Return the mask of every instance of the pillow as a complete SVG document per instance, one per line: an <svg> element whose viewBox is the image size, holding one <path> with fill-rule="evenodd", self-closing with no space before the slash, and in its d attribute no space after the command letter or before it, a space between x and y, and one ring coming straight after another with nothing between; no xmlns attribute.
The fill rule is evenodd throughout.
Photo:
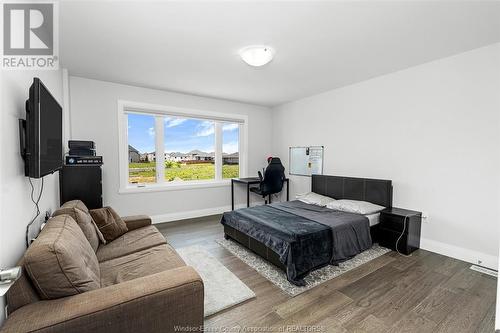
<svg viewBox="0 0 500 333"><path fill-rule="evenodd" d="M382 211L385 207L368 202L364 201L341 199L343 200L338 200L331 202L326 205L327 208L339 211L354 213L365 215L372 214Z"/></svg>
<svg viewBox="0 0 500 333"><path fill-rule="evenodd" d="M103 236L106 242L112 241L127 232L129 231L125 223L115 211L110 207L103 207L105 208L95 209L90 211L90 213L97 226L99 230Z"/></svg>
<svg viewBox="0 0 500 333"><path fill-rule="evenodd" d="M61 215L49 219L37 238L28 248L24 256L24 267L35 287L38 291L42 299L54 299L73 295L100 288L100 270L97 257L79 226L70 215Z"/></svg>
<svg viewBox="0 0 500 333"><path fill-rule="evenodd" d="M309 204L311 204L325 207L329 202L335 201L335 199L312 192L308 192L308 193L297 195L296 198L300 201Z"/></svg>
<svg viewBox="0 0 500 333"><path fill-rule="evenodd" d="M85 236L89 242L95 253L99 245L99 240L103 241L102 236L98 230L87 208L83 202L79 200L73 200L65 203L58 209L53 213L53 216L57 216L65 214L70 215L82 230Z"/></svg>

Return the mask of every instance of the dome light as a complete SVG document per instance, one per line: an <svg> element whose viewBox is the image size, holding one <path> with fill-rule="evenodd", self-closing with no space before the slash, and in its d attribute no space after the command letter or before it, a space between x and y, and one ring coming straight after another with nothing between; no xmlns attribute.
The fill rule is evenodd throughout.
<svg viewBox="0 0 500 333"><path fill-rule="evenodd" d="M251 66L258 67L265 65L273 59L275 52L271 47L262 45L251 45L253 46L248 46L240 50L239 53L240 56L244 62Z"/></svg>

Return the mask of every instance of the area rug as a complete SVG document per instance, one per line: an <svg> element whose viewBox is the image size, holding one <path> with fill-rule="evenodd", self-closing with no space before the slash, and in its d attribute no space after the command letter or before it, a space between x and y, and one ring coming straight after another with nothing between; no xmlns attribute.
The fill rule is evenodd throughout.
<svg viewBox="0 0 500 333"><path fill-rule="evenodd" d="M193 267L200 275L204 283L204 316L207 317L218 312L255 297L255 293L231 272L226 267L210 254L201 246L197 245L181 248L176 250L186 263L188 265Z"/></svg>
<svg viewBox="0 0 500 333"><path fill-rule="evenodd" d="M224 239L216 241L218 243L274 284L287 294L293 297L306 291L322 283L332 279L380 256L391 251L391 250L380 246L374 243L373 247L363 252L351 259L339 264L339 266L329 265L311 272L305 279L306 285L301 287L291 284L287 279L285 273L274 265L268 262L256 254L244 247L233 241Z"/></svg>

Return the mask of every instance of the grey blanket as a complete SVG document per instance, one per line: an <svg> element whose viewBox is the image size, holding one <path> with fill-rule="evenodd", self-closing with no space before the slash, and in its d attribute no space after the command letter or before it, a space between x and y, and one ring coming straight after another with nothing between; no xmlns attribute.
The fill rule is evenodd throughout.
<svg viewBox="0 0 500 333"><path fill-rule="evenodd" d="M287 268L287 277L289 281L297 285L304 285L303 278L312 270L328 264L337 264L350 258L372 246L369 223L368 219L363 215L341 212L297 201L287 202L241 209L224 213L221 223L229 226L261 242L279 255L281 261Z"/></svg>

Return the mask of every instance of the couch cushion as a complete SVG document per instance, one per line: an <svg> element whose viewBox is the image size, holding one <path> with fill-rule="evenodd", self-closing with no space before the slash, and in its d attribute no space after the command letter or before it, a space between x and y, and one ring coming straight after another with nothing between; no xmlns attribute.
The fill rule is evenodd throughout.
<svg viewBox="0 0 500 333"><path fill-rule="evenodd" d="M128 216L122 217L122 219L125 223L126 224L129 231L151 225L152 223L151 217L150 217L146 215L137 215L133 216Z"/></svg>
<svg viewBox="0 0 500 333"><path fill-rule="evenodd" d="M181 258L169 244L162 244L154 247L100 263L101 275L101 286L103 287L146 276L186 265Z"/></svg>
<svg viewBox="0 0 500 333"><path fill-rule="evenodd" d="M96 253L99 262L101 262L119 257L166 243L166 241L162 234L153 226L149 226L129 231L118 238L109 243L100 245Z"/></svg>
<svg viewBox="0 0 500 333"><path fill-rule="evenodd" d="M83 202L79 200L73 200L65 203L58 209L53 213L53 216L57 216L65 214L69 215L76 221L78 225L82 230L85 236L89 242L95 253L99 245L99 232L87 208Z"/></svg>
<svg viewBox="0 0 500 333"><path fill-rule="evenodd" d="M110 242L114 240L127 232L128 228L119 215L110 207L103 207L105 208L95 209L91 210L90 213L99 230L104 237L106 242Z"/></svg>
<svg viewBox="0 0 500 333"><path fill-rule="evenodd" d="M96 255L79 227L70 215L60 215L50 219L37 238L26 251L24 258L24 266L42 299L53 299L73 295L100 288L100 270Z"/></svg>

